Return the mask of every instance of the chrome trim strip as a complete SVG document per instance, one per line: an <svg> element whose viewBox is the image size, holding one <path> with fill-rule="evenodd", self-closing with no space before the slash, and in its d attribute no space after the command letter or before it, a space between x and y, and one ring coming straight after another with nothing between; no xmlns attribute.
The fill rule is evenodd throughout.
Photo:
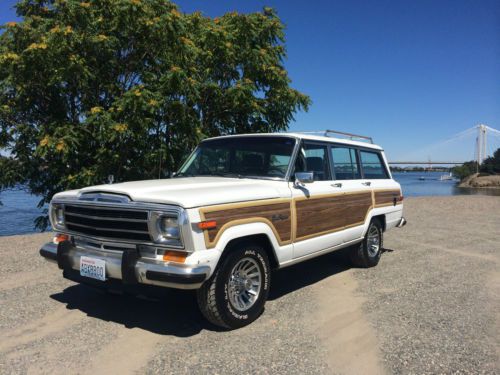
<svg viewBox="0 0 500 375"><path fill-rule="evenodd" d="M74 216L85 218L88 218L96 220L113 221L133 222L140 223L147 223L148 221L149 220L136 219L118 218L114 217L110 218L111 217L102 217L89 215L79 214L64 211L66 217L67 215ZM104 209L109 210L109 207ZM141 212L143 211L138 211Z"/></svg>
<svg viewBox="0 0 500 375"><path fill-rule="evenodd" d="M142 209L149 209L154 210L154 209L166 211L179 212L181 209L181 207L172 205L151 203L132 201L126 204L122 203L97 202L93 201L80 201L73 198L64 197L55 199L50 203L57 204L68 204L85 207L91 206L93 207L97 206L103 209L120 209L136 211Z"/></svg>
<svg viewBox="0 0 500 375"><path fill-rule="evenodd" d="M80 192L78 195L78 199L84 201L96 201L100 202L123 203L127 203L131 201L129 197L123 194L110 193L95 191L97 192Z"/></svg>
<svg viewBox="0 0 500 375"><path fill-rule="evenodd" d="M193 252L188 250L185 250L185 246L177 246L169 244L163 244L151 242L131 240L131 239L123 239L116 238L102 237L92 236L84 233L76 232L66 229L57 229L57 232L60 233L65 234L82 238L86 238L93 241L105 242L110 243L108 242L113 242L120 246L119 244L124 244L145 245L158 247L164 249L182 250L188 252Z"/></svg>
<svg viewBox="0 0 500 375"><path fill-rule="evenodd" d="M82 224L78 224L73 222L67 221L66 220L66 224L70 224L70 225L82 227L97 230L109 231L114 232L125 232L141 234L148 234L149 236L149 231L143 231L124 229L115 229L104 227L95 227Z"/></svg>
<svg viewBox="0 0 500 375"><path fill-rule="evenodd" d="M297 155L300 149L302 143L300 139L296 137L292 137L295 139L296 143L293 150L289 164L286 175L285 176L284 181L289 182L290 182L291 178L295 165Z"/></svg>
<svg viewBox="0 0 500 375"><path fill-rule="evenodd" d="M114 252L121 252L125 249L137 249L137 244L121 243L107 242L99 241L83 236L73 236L73 241L76 247L89 248L93 249L109 251ZM109 248L118 248L122 250L114 250Z"/></svg>
<svg viewBox="0 0 500 375"><path fill-rule="evenodd" d="M99 209L111 211L122 211L143 212L147 212L147 208L142 208L128 207L131 206L127 204L122 206L114 203L102 202L96 202L90 201L86 202L80 201L64 201L63 204L83 208L89 208L94 209L96 205ZM59 201L55 201L54 203L59 203Z"/></svg>

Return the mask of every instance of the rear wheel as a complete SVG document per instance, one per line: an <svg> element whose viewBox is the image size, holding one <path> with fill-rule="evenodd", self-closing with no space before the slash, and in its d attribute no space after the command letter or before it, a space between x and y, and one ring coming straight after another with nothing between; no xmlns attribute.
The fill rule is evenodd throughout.
<svg viewBox="0 0 500 375"><path fill-rule="evenodd" d="M356 245L351 248L351 261L357 266L366 268L376 266L380 259L382 251L383 239L383 232L381 222L377 219L373 219L370 223L364 239L360 244Z"/></svg>
<svg viewBox="0 0 500 375"><path fill-rule="evenodd" d="M270 285L270 269L268 257L264 249L258 245L247 244L228 250L228 254L221 260L221 264L212 277L204 283L197 293L198 304L202 313L209 322L222 327L233 329L242 327L256 320L261 314L268 296Z"/></svg>

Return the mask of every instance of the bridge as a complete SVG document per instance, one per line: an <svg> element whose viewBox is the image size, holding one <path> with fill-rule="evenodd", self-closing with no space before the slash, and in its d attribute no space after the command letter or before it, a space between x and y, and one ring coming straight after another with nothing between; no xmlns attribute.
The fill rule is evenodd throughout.
<svg viewBox="0 0 500 375"><path fill-rule="evenodd" d="M466 162L460 161L410 161L389 161L388 164L393 165L420 165L424 164L429 165L461 165L465 163Z"/></svg>
<svg viewBox="0 0 500 375"><path fill-rule="evenodd" d="M496 147L500 147L500 131L483 124L479 124L455 135L446 140L445 140L434 146L434 148L441 147L454 141L466 139L470 136L476 135L474 142L474 159L478 166L495 151ZM389 165L426 165L430 167L433 165L462 165L467 161L432 161L430 157L425 161L415 161L415 159L411 159L408 161L389 161Z"/></svg>

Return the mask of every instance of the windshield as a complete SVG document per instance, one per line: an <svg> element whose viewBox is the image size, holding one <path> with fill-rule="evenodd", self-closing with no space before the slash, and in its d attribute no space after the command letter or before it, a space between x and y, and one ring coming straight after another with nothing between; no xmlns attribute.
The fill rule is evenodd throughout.
<svg viewBox="0 0 500 375"><path fill-rule="evenodd" d="M176 177L195 176L249 177L264 178L285 178L295 145L295 139L287 137L271 136L251 136L247 137L232 137L209 140L202 142L178 172Z"/></svg>

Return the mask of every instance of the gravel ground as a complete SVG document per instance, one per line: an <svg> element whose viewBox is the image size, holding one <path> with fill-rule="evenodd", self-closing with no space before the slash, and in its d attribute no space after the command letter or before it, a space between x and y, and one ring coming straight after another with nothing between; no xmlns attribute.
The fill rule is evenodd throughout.
<svg viewBox="0 0 500 375"><path fill-rule="evenodd" d="M405 214L409 224L401 231L387 232L384 245L387 250L376 270L354 270L354 276L360 284L358 291L368 298L364 306L369 321L375 329L387 369L392 373L447 373L499 373L500 327L500 278L499 271L500 249L500 199L496 197L472 196L457 196L448 198L432 197L408 199L405 203Z"/></svg>
<svg viewBox="0 0 500 375"><path fill-rule="evenodd" d="M403 229L388 232L385 239L386 251L378 267L366 270L350 268L344 252L340 251L274 273L270 300L262 317L250 326L231 332L220 331L206 323L197 310L193 292L167 291L160 301L107 295L63 279L57 267L38 256L38 247L50 238L50 234L2 237L0 243L0 370L0 374L25 373L176 373L261 373L314 374L337 373L347 374L372 373L416 374L431 373L499 373L500 276L498 264L500 257L500 198L485 196L463 196L436 198L413 198L405 201L405 215L410 223Z"/></svg>

